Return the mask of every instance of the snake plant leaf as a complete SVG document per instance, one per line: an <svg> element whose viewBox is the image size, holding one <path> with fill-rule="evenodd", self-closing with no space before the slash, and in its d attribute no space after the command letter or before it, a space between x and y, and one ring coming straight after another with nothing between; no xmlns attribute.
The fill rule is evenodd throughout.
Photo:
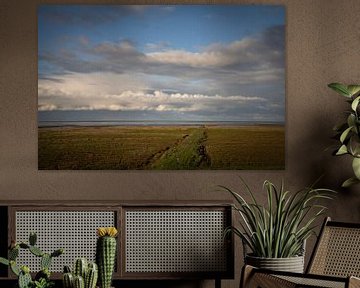
<svg viewBox="0 0 360 288"><path fill-rule="evenodd" d="M348 153L348 150L346 145L342 145L338 150L336 153L336 155L343 155Z"/></svg>
<svg viewBox="0 0 360 288"><path fill-rule="evenodd" d="M352 166L354 173L356 177L356 178L360 180L360 158L354 157L352 162Z"/></svg>
<svg viewBox="0 0 360 288"><path fill-rule="evenodd" d="M348 179L342 183L342 187L345 188L347 188L355 184L359 184L360 182L360 180L355 177L352 177Z"/></svg>
<svg viewBox="0 0 360 288"><path fill-rule="evenodd" d="M332 89L343 96L350 98L351 98L351 95L348 89L347 85L346 85L339 83L332 83L328 84L328 87Z"/></svg>
<svg viewBox="0 0 360 288"><path fill-rule="evenodd" d="M345 143L344 142L346 139L350 131L352 130L353 126L348 127L341 135L340 138L341 143Z"/></svg>
<svg viewBox="0 0 360 288"><path fill-rule="evenodd" d="M356 111L357 108L359 104L360 98L360 96L359 96L355 98L351 105L352 110L355 111Z"/></svg>
<svg viewBox="0 0 360 288"><path fill-rule="evenodd" d="M348 85L347 88L348 91L351 96L357 95L360 91L360 85Z"/></svg>

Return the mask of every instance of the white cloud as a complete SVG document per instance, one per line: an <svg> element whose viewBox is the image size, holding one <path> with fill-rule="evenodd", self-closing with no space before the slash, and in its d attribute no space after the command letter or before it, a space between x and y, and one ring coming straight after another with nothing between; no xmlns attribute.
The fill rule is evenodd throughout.
<svg viewBox="0 0 360 288"><path fill-rule="evenodd" d="M76 74L63 76L60 81L40 80L38 92L39 96L39 102L38 106L40 111L51 110L110 110L133 111L159 111L192 112L199 111L210 112L208 111L216 112L219 107L223 109L232 109L243 106L252 105L266 101L263 97L237 95L231 96L196 94L184 93L171 93L158 90L146 93L146 89L141 90L139 84L137 90L127 90L126 85L120 82L116 85L110 85L114 83L114 79L107 79L116 76L107 73L106 75L96 74L97 75L81 74ZM99 81L93 86L89 85L95 78ZM130 87L134 88L134 84Z"/></svg>
<svg viewBox="0 0 360 288"><path fill-rule="evenodd" d="M226 45L222 44L213 44L204 48L202 52L190 52L182 50L172 50L150 53L146 54L147 58L146 59L147 62L155 62L165 64L183 65L193 67L222 67L242 63L257 62L260 57L257 53L252 52L254 46L261 44L256 39L246 38L239 41L236 41Z"/></svg>

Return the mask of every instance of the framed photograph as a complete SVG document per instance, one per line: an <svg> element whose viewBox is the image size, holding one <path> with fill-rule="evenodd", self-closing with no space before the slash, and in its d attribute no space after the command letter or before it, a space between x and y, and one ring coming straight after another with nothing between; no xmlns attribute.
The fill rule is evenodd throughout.
<svg viewBox="0 0 360 288"><path fill-rule="evenodd" d="M277 5L39 5L38 13L38 168L42 170L213 170L280 170L285 168L285 7Z"/></svg>

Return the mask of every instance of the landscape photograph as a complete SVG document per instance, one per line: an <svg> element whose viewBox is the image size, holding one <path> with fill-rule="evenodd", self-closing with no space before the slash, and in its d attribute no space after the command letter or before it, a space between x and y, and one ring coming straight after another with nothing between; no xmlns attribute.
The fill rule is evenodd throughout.
<svg viewBox="0 0 360 288"><path fill-rule="evenodd" d="M285 170L285 8L280 5L38 5L38 170Z"/></svg>

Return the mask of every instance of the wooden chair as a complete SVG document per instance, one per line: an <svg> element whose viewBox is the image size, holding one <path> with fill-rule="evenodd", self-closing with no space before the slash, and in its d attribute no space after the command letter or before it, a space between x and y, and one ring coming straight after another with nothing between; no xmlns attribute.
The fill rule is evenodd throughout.
<svg viewBox="0 0 360 288"><path fill-rule="evenodd" d="M247 265L243 268L240 287L245 288L250 288L299 287L318 287L341 288L353 288L360 287L360 248L360 224L351 223L333 222L330 218L326 218L323 225L305 274L286 272L282 272L260 269Z"/></svg>

